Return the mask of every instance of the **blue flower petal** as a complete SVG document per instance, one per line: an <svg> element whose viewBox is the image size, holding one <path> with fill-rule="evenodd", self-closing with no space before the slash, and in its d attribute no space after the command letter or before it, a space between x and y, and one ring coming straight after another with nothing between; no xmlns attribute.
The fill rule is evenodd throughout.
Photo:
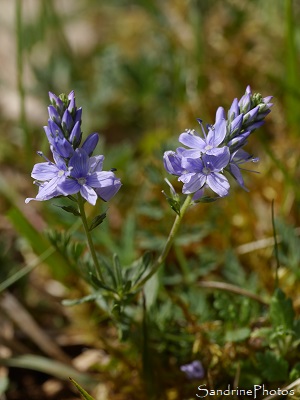
<svg viewBox="0 0 300 400"><path fill-rule="evenodd" d="M207 176L207 183L210 188L221 197L228 195L229 190L230 186L228 181L226 177L220 173L212 173Z"/></svg>
<svg viewBox="0 0 300 400"><path fill-rule="evenodd" d="M87 185L82 185L80 189L80 192L83 198L84 197L90 204L94 205L96 204L97 198L98 197L94 189Z"/></svg>

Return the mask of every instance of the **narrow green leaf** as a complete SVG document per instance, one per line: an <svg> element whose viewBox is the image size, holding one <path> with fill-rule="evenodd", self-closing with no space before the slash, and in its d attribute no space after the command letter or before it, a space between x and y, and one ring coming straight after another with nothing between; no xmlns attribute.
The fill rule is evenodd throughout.
<svg viewBox="0 0 300 400"><path fill-rule="evenodd" d="M74 376L76 380L82 384L90 386L91 384L95 384L94 378L85 373L76 371L73 367L51 359L42 356L32 355L22 355L17 357L7 358L0 358L0 365L18 368L29 369L42 372L56 377L59 379L67 379L71 376Z"/></svg>
<svg viewBox="0 0 300 400"><path fill-rule="evenodd" d="M111 278L111 282L113 286L116 290L117 286L117 284L112 267L109 264L102 256L101 259L101 266L104 267L104 268L110 277Z"/></svg>
<svg viewBox="0 0 300 400"><path fill-rule="evenodd" d="M106 285L95 276L95 275L91 273L89 274L92 280L92 281L97 288L101 288L112 292L115 293L117 293L117 291L110 287Z"/></svg>
<svg viewBox="0 0 300 400"><path fill-rule="evenodd" d="M114 254L113 257L113 264L116 278L118 285L119 286L121 287L123 283L123 278L122 273L121 266L119 258L117 254Z"/></svg>
<svg viewBox="0 0 300 400"><path fill-rule="evenodd" d="M199 199L193 202L196 203L210 203L215 201L219 199L221 197L218 197L204 196Z"/></svg>
<svg viewBox="0 0 300 400"><path fill-rule="evenodd" d="M137 268L136 275L135 273L132 279L133 279L135 284L138 282L143 275L147 268L151 265L153 260L153 256L151 252L147 251L147 253L146 251L142 257L142 260L140 264Z"/></svg>
<svg viewBox="0 0 300 400"><path fill-rule="evenodd" d="M83 398L83 399L90 400L94 400L94 398L87 393L76 381L71 378L69 378L70 380L78 390Z"/></svg>
<svg viewBox="0 0 300 400"><path fill-rule="evenodd" d="M74 207L70 205L69 206L65 206L55 205L55 206L60 208L69 213L71 213L76 216L80 216L81 215L79 211Z"/></svg>
<svg viewBox="0 0 300 400"><path fill-rule="evenodd" d="M27 240L31 246L33 250L37 255L41 255L45 252L48 252L52 247L46 237L36 230L19 209L15 208L12 208L8 211L7 216L19 234ZM61 255L54 251L51 255L51 251L47 258L47 264L50 266L51 270L54 274L55 278L61 279L69 273L70 267L66 260Z"/></svg>
<svg viewBox="0 0 300 400"><path fill-rule="evenodd" d="M100 295L98 292L96 292L78 299L66 299L62 301L62 304L65 306L72 306L81 304L92 301L96 300Z"/></svg>
<svg viewBox="0 0 300 400"><path fill-rule="evenodd" d="M123 264L126 265L132 262L133 259L135 254L136 249L135 244L136 222L136 217L134 213L129 213L123 225L122 232L120 249L122 250L121 255ZM119 250L117 254L120 254Z"/></svg>
<svg viewBox="0 0 300 400"><path fill-rule="evenodd" d="M180 205L179 201L176 200L167 196L166 195L166 199L168 202L173 211L177 212L175 213L179 215L180 215Z"/></svg>
<svg viewBox="0 0 300 400"><path fill-rule="evenodd" d="M97 216L93 219L89 228L89 231L91 231L103 222L106 217L106 212L105 212L102 214Z"/></svg>
<svg viewBox="0 0 300 400"><path fill-rule="evenodd" d="M148 312L150 310L153 305L154 305L158 295L159 285L159 279L158 274L154 274L146 283L144 286L145 305Z"/></svg>

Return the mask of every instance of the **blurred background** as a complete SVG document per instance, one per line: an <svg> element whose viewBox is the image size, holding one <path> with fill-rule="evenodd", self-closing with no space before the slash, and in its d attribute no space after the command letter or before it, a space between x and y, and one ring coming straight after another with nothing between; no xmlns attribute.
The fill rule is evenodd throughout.
<svg viewBox="0 0 300 400"><path fill-rule="evenodd" d="M110 203L107 220L95 233L97 245L107 257L117 251L125 266L148 249L156 251L168 233L174 216L161 192L167 189L162 161L163 151L177 148L179 135L185 128L197 128L196 117L213 124L217 107L229 108L233 99L244 94L247 85L264 96L274 95L274 106L263 127L252 135L247 149L261 160L255 166L259 174L245 173L245 180L250 192L246 193L232 181L230 197L212 204L200 204L186 215L182 240L170 255L169 266L175 269L186 265L195 271L195 281L200 277L226 280L268 296L274 288L274 260L272 240L272 200L282 242L280 278L281 285L292 297L297 311L300 307L299 286L299 242L298 235L300 195L299 186L300 84L299 61L300 37L300 4L296 1L250 0L71 0L0 0L0 166L0 238L1 338L0 357L8 359L15 355L50 353L40 347L38 339L13 317L22 311L37 324L36 328L47 332L71 358L79 357L84 347L96 347L99 359L78 361L79 369L86 371L97 360L102 376L99 399L136 399L144 395L133 393L139 386L134 355L120 345L113 327L102 323L96 309L89 305L63 308L60 299L81 296L87 289L60 254L44 255L50 245L46 227L73 230L78 241L83 238L71 215L65 215L50 202L25 205L24 199L37 194L30 175L33 164L39 161L36 150L48 151L43 126L47 124L48 91L58 94L75 90L77 105L83 107L83 133L99 132L101 136L98 152L105 155L105 169L116 168L124 186ZM46 367L34 368L42 375L35 375L24 369L20 378L20 366L12 364L1 369L7 399L66 399L77 398L66 383L48 377ZM184 395L169 376L164 399L182 399ZM89 208L90 216L106 209L107 205L99 204L96 209ZM25 269L31 272L16 280L7 280ZM17 312L8 301L17 301ZM168 177L180 192L180 184ZM29 360L23 367L28 368L34 363ZM67 379L68 372L60 373Z"/></svg>

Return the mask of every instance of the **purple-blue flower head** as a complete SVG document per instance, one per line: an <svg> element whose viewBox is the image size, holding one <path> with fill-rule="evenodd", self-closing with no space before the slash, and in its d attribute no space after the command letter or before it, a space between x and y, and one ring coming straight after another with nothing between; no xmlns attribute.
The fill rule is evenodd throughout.
<svg viewBox="0 0 300 400"><path fill-rule="evenodd" d="M230 158L229 147L223 147L222 152L217 155L213 155L203 154L202 158L195 159L191 158L183 158L182 165L186 172L179 177L178 180L184 183L182 191L185 194L197 193L205 184L221 197L228 195L230 185L226 177L222 173L224 168L228 165Z"/></svg>
<svg viewBox="0 0 300 400"><path fill-rule="evenodd" d="M39 191L36 198L28 198L24 201L27 203L32 200L43 201L48 200L54 197L61 195L61 193L58 189L58 185L64 181L69 172L67 167L64 161L60 156L55 153L53 155L56 163L53 163L49 160L41 153L38 153L47 160L46 162L35 164L32 171L31 176L36 180L35 182L39 187Z"/></svg>
<svg viewBox="0 0 300 400"><path fill-rule="evenodd" d="M102 171L102 167L104 155L91 157L99 141L99 134L93 133L88 136L80 148L81 138L82 140L81 123L82 109L76 107L75 96L74 91L71 91L68 96L64 94L57 96L49 91L49 96L51 104L48 108L49 115L48 124L44 128L54 159L54 163L44 157L47 162L37 164L33 167L32 176L39 188L38 195L33 199L41 201L50 199L59 196L67 196L71 194L79 193L89 202L94 205L98 197L105 201L109 200L117 193L121 186L121 182L115 175L113 171ZM25 203L27 203L34 198L27 198Z"/></svg>
<svg viewBox="0 0 300 400"><path fill-rule="evenodd" d="M177 148L176 152L172 151L166 151L164 154L163 158L164 166L168 173L179 176L184 173L184 169L181 164L182 160L182 153L186 150L183 148Z"/></svg>
<svg viewBox="0 0 300 400"><path fill-rule="evenodd" d="M73 148L76 149L80 144L82 134L80 129L81 123L82 109L80 108L77 109L75 99L75 94L73 90L68 96L64 94L57 96L49 91L49 97L52 104L48 107L49 117L48 124L48 128L54 136L53 128L54 130L54 125L49 122L52 121L56 126L55 130L59 129L60 133L59 136L63 135ZM49 140L49 136L45 128L45 130L49 141L53 147L53 143ZM70 154L66 157L69 157L73 154ZM55 149L55 150L59 152L59 149ZM76 130L74 133L74 129Z"/></svg>
<svg viewBox="0 0 300 400"><path fill-rule="evenodd" d="M188 364L182 365L180 368L181 371L184 372L188 379L193 380L200 379L204 378L205 374L205 372L204 368L202 364L199 360L196 360Z"/></svg>
<svg viewBox="0 0 300 400"><path fill-rule="evenodd" d="M198 136L194 130L189 130L183 133L179 137L179 142L191 148L190 150L186 150L182 153L183 157L198 158L202 154L216 155L221 153L221 150L218 146L223 142L226 135L226 120L222 118L218 120L214 126L208 126L208 133L206 134L205 130L202 124L201 120L199 120L200 125L201 125L204 137L203 139L199 136Z"/></svg>
<svg viewBox="0 0 300 400"><path fill-rule="evenodd" d="M116 183L113 172L98 171L101 169L103 159L98 159L98 162L95 162L95 159L90 160L89 156L84 149L77 149L74 153L69 162L70 174L59 186L59 190L65 195L70 195L80 193L90 204L95 205L98 197L103 189L104 197L111 198L119 189L121 185L120 182Z"/></svg>
<svg viewBox="0 0 300 400"><path fill-rule="evenodd" d="M99 140L99 136L98 133L91 133L86 139L82 145L81 148L85 150L88 155L91 156L97 145Z"/></svg>
<svg viewBox="0 0 300 400"><path fill-rule="evenodd" d="M185 194L194 194L193 199L197 200L204 195L204 189L209 188L222 197L227 195L229 190L229 182L223 173L230 173L239 184L239 185L245 189L244 181L241 172L240 164L249 161L256 161L257 159L249 156L243 149L251 133L262 125L267 114L270 113L272 105L272 96L264 97L256 93L252 94L250 86L247 86L245 93L240 100L234 99L227 114L227 121L225 111L222 106L217 109L214 125L207 125L207 132L204 128L200 119L197 119L202 128L203 138L193 130L187 130L179 136L179 142L188 147L186 148L178 148L176 152L170 151L165 151L163 159L165 168L167 172L178 177L179 181L183 182L182 192Z"/></svg>

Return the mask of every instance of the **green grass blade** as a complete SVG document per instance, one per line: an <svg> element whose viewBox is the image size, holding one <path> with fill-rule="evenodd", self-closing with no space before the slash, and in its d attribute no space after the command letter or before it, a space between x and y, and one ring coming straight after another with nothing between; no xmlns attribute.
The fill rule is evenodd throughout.
<svg viewBox="0 0 300 400"><path fill-rule="evenodd" d="M70 380L78 390L83 398L87 400L94 400L94 398L87 393L76 381L71 378L69 378Z"/></svg>
<svg viewBox="0 0 300 400"><path fill-rule="evenodd" d="M37 255L41 255L45 252L52 248L49 242L41 233L36 230L33 226L26 218L19 209L13 207L8 211L7 216L19 234L25 238L31 246L33 250ZM47 263L56 278L59 279L63 278L69 271L70 267L63 257L56 252L52 252L47 259Z"/></svg>

